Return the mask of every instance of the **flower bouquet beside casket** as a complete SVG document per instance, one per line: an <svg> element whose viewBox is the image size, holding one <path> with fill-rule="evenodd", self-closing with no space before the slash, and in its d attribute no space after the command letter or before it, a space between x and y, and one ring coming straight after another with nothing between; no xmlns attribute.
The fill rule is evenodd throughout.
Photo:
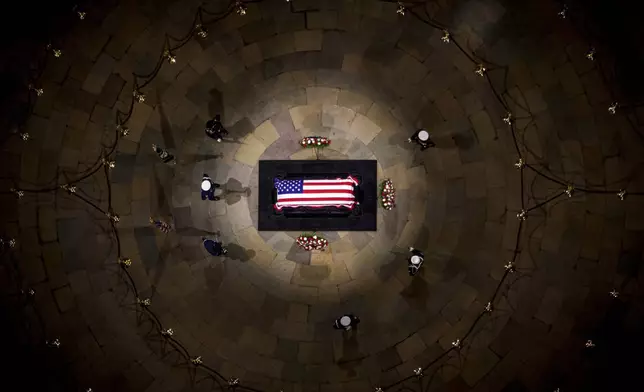
<svg viewBox="0 0 644 392"><path fill-rule="evenodd" d="M329 242L325 239L318 235L314 233L312 234L302 234L296 239L296 243L303 249L307 251L320 250L324 250L328 246Z"/></svg>
<svg viewBox="0 0 644 392"><path fill-rule="evenodd" d="M308 136L301 139L300 144L305 148L323 148L329 146L331 142L329 138L317 136Z"/></svg>
<svg viewBox="0 0 644 392"><path fill-rule="evenodd" d="M395 206L395 189L391 180L387 179L382 182L380 192L380 200L382 207L388 210L392 210Z"/></svg>

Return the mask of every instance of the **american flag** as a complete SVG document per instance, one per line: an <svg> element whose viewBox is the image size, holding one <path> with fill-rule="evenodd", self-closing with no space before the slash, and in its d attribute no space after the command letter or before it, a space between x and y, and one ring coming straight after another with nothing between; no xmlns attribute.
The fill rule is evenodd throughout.
<svg viewBox="0 0 644 392"><path fill-rule="evenodd" d="M293 208L300 207L321 207L330 206L352 208L357 203L354 193L354 185L358 185L358 181L349 176L345 178L329 179L287 179L289 180L274 179L275 188L277 189L277 201L274 206L278 211L285 207Z"/></svg>

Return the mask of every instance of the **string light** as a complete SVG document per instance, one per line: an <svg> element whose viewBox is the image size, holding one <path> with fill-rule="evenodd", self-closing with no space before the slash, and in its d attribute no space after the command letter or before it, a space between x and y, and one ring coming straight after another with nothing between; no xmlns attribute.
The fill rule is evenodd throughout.
<svg viewBox="0 0 644 392"><path fill-rule="evenodd" d="M403 16L406 14L406 9L402 2L398 2L397 14Z"/></svg>
<svg viewBox="0 0 644 392"><path fill-rule="evenodd" d="M619 106L620 105L616 102L613 102L608 108L608 112L613 115L616 114L616 110Z"/></svg>
<svg viewBox="0 0 644 392"><path fill-rule="evenodd" d="M27 291L23 290L21 290L21 293L26 295L32 297L35 295L35 291L32 289L28 289Z"/></svg>
<svg viewBox="0 0 644 392"><path fill-rule="evenodd" d="M29 133L26 132L18 134L23 141L27 141L31 138L30 137Z"/></svg>
<svg viewBox="0 0 644 392"><path fill-rule="evenodd" d="M623 201L626 195L626 190L619 190L621 191L617 193L617 195L619 198L619 199Z"/></svg>
<svg viewBox="0 0 644 392"><path fill-rule="evenodd" d="M126 127L122 125L117 125L117 130L118 130L120 135L123 137L127 136L129 133L129 129Z"/></svg>
<svg viewBox="0 0 644 392"><path fill-rule="evenodd" d="M62 51L58 49L52 47L52 44L48 44L46 47L47 50L51 50L54 56L54 57L59 58L62 56Z"/></svg>
<svg viewBox="0 0 644 392"><path fill-rule="evenodd" d="M568 9L567 5L564 4L560 12L558 12L558 16L563 19L565 19L567 15L567 11Z"/></svg>
<svg viewBox="0 0 644 392"><path fill-rule="evenodd" d="M107 212L106 215L112 222L117 223L121 220L120 219L117 215L110 212Z"/></svg>
<svg viewBox="0 0 644 392"><path fill-rule="evenodd" d="M110 168L111 169L115 168L115 161L112 161L105 158L103 158L102 161L103 165L104 165Z"/></svg>
<svg viewBox="0 0 644 392"><path fill-rule="evenodd" d="M475 72L477 74L480 76L484 76L486 69L483 65L484 64L478 64L476 69Z"/></svg>
<svg viewBox="0 0 644 392"><path fill-rule="evenodd" d="M565 192L569 198L572 197L573 192L574 190L574 186L570 184L568 185L567 186L567 190L566 188Z"/></svg>
<svg viewBox="0 0 644 392"><path fill-rule="evenodd" d="M516 215L519 220L521 220L525 221L527 217L527 212L526 210L522 210Z"/></svg>
<svg viewBox="0 0 644 392"><path fill-rule="evenodd" d="M205 30L201 24L197 24L195 27L196 31L197 31L196 35L201 38L205 39L208 35L207 30Z"/></svg>
<svg viewBox="0 0 644 392"><path fill-rule="evenodd" d="M168 62L171 64L175 64L176 62L176 56L173 55L170 51L171 50L165 50L164 53L164 57L167 58Z"/></svg>
<svg viewBox="0 0 644 392"><path fill-rule="evenodd" d="M613 290L609 292L610 296L614 298L618 298L619 296L619 292L616 291L616 289L613 289Z"/></svg>
<svg viewBox="0 0 644 392"><path fill-rule="evenodd" d="M231 378L228 382L229 386L237 386L239 383L239 379L237 378Z"/></svg>
<svg viewBox="0 0 644 392"><path fill-rule="evenodd" d="M41 96L44 94L44 90L41 88L37 88L31 84L28 87L30 91L31 91L35 92L37 96Z"/></svg>
<svg viewBox="0 0 644 392"><path fill-rule="evenodd" d="M64 184L60 186L60 188L66 191L71 194L74 193L76 193L77 189L75 186L71 186L67 184Z"/></svg>
<svg viewBox="0 0 644 392"><path fill-rule="evenodd" d="M92 388L89 388L85 391L88 392L93 392Z"/></svg>
<svg viewBox="0 0 644 392"><path fill-rule="evenodd" d="M594 348L595 346L595 345L592 340L587 340L585 344L585 347L588 348Z"/></svg>
<svg viewBox="0 0 644 392"><path fill-rule="evenodd" d="M139 103L143 103L145 100L146 96L139 91L135 89L133 92L133 96L135 100Z"/></svg>
<svg viewBox="0 0 644 392"><path fill-rule="evenodd" d="M15 193L18 198L19 199L23 197L24 195L24 191L15 189L16 188L10 188L10 192Z"/></svg>
<svg viewBox="0 0 644 392"><path fill-rule="evenodd" d="M163 330L161 331L161 335L165 337L168 337L173 336L174 332L173 329L169 328L165 330Z"/></svg>
<svg viewBox="0 0 644 392"><path fill-rule="evenodd" d="M54 348L59 348L61 344L60 340L57 338L51 341L47 341L46 343L49 347Z"/></svg>
<svg viewBox="0 0 644 392"><path fill-rule="evenodd" d="M374 391L375 392L383 392L383 389L379 387L376 387Z"/></svg>
<svg viewBox="0 0 644 392"><path fill-rule="evenodd" d="M484 312L491 313L493 309L493 306L491 302L488 302L485 307L484 309L486 311Z"/></svg>
<svg viewBox="0 0 644 392"><path fill-rule="evenodd" d="M460 339L457 339L451 343L454 348L459 349L461 348L461 343Z"/></svg>
<svg viewBox="0 0 644 392"><path fill-rule="evenodd" d="M515 168L520 169L522 169L525 165L525 163L523 159L522 158L518 158L520 159L514 164Z"/></svg>
<svg viewBox="0 0 644 392"><path fill-rule="evenodd" d="M86 16L86 12L80 11L77 5L73 7L73 11L76 11L77 15L78 16L80 20L84 20Z"/></svg>
<svg viewBox="0 0 644 392"><path fill-rule="evenodd" d="M595 59L595 53L596 53L594 48L591 48L586 54L586 58L591 61L594 61Z"/></svg>
<svg viewBox="0 0 644 392"><path fill-rule="evenodd" d="M441 38L442 42L447 43L451 42L450 41L451 36L448 30L443 30L443 34Z"/></svg>
<svg viewBox="0 0 644 392"><path fill-rule="evenodd" d="M199 365L203 363L201 355L196 357L191 359L191 361L193 364L194 365Z"/></svg>
<svg viewBox="0 0 644 392"><path fill-rule="evenodd" d="M513 122L513 118L511 113L509 112L505 115L507 116L503 118L503 120L506 124L511 125Z"/></svg>
<svg viewBox="0 0 644 392"><path fill-rule="evenodd" d="M120 257L122 258L119 258L118 262L122 267L126 268L131 266L132 264L132 262L130 258Z"/></svg>
<svg viewBox="0 0 644 392"><path fill-rule="evenodd" d="M516 271L514 262L510 261L503 267L509 272L512 273Z"/></svg>
<svg viewBox="0 0 644 392"><path fill-rule="evenodd" d="M137 304L138 304L144 307L147 307L151 305L151 300L148 298L142 300L139 298L137 298Z"/></svg>
<svg viewBox="0 0 644 392"><path fill-rule="evenodd" d="M422 368L418 367L420 368L417 368L413 370L414 374L418 377L422 377L423 376L423 372Z"/></svg>
<svg viewBox="0 0 644 392"><path fill-rule="evenodd" d="M240 0L237 0L235 5L236 11L237 14L241 16L246 15L247 9L246 5Z"/></svg>
<svg viewBox="0 0 644 392"><path fill-rule="evenodd" d="M5 242L9 247L10 248L14 248L16 245L16 240L12 238L6 240L2 238L0 238L0 247L4 248Z"/></svg>

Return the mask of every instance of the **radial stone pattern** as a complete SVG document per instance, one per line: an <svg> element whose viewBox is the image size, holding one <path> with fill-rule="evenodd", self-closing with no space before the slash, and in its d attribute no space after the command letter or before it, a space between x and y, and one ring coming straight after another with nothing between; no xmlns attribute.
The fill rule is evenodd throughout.
<svg viewBox="0 0 644 392"><path fill-rule="evenodd" d="M440 40L444 33L421 22L410 12L397 14L397 4L374 1L270 0L247 5L246 15L233 13L208 28L207 38L195 38L175 52L176 64L164 64L153 82L141 89L145 102L135 103L128 134L118 142L108 189L102 170L77 184L78 192L105 209L110 191L113 209L119 215L119 245L110 230L107 218L65 192L27 194L18 205L2 214L12 220L26 282L35 289L35 303L44 315L49 335L59 337L68 369L83 390L155 391L212 390L159 339L151 339L149 332L156 329L135 311L137 301L129 282L117 266L117 244L133 264L128 268L141 298L150 298L150 309L189 353L224 376L265 391L373 391L412 375L447 350L453 350L425 373L436 373L430 390L555 390L543 377L556 351L568 341L581 347L586 338L577 326L594 321L585 301L607 293L631 272L641 256L642 202L633 197L576 192L530 212L520 231L517 213L562 192L562 185L514 166L519 157L506 116L486 78L475 73L476 66L451 43ZM592 63L585 58L585 42L557 17L557 7L547 1L518 6L494 0L443 1L415 9L450 26L453 38L491 63L507 65L508 73L487 71L515 117L517 145L526 162L563 182L581 186L642 191L642 180L635 171L643 157L641 144L625 123L605 110L612 101ZM101 144L114 139L115 110L127 110L132 96L132 72L147 74L155 67L166 33L180 37L192 24L198 3L127 1L110 11L100 23L82 24L62 48L65 56L50 64L28 128L33 140L11 142L3 169L25 183L56 187L55 179L81 176L101 154ZM303 252L294 241L302 232L257 231L258 163L261 160L372 159L378 161L378 181L391 178L396 189L396 208L378 210L378 231L318 233L331 242L326 251ZM230 138L219 143L204 136L204 122L220 113ZM516 272L501 287L492 312L470 330L506 273L505 265L515 257ZM201 201L199 184L205 172L221 185L221 201ZM211 257L202 246L202 237L218 233L229 250L227 257ZM335 319L348 311L361 317L360 328L350 335L331 328ZM413 279L406 273L409 246L424 250L427 260ZM406 141L420 126L428 129L437 146L424 151ZM298 143L305 136L327 136L332 142L318 154ZM154 143L176 155L177 165L162 164L150 147ZM150 216L173 223L168 235L148 224ZM209 10L223 10L228 3L213 1L204 5ZM458 351L452 343L470 333ZM16 206L13 194L4 205Z"/></svg>

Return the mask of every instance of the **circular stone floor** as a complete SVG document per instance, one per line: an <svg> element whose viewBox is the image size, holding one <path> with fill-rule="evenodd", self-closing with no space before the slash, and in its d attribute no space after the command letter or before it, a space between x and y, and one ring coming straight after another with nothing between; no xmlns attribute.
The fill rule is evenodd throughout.
<svg viewBox="0 0 644 392"><path fill-rule="evenodd" d="M176 52L177 64L164 64L157 78L142 90L146 102L135 104L128 135L119 142L110 179L121 249L134 262L129 269L141 298L149 298L162 325L191 353L228 378L267 391L370 391L414 374L465 334L492 296L515 249L522 200L530 207L561 191L561 186L525 170L523 195L516 150L504 113L488 83L474 72L474 65L452 44L441 43L442 32L396 12L396 4L373 1L267 1L249 5L246 16L231 15L209 29L208 39L193 40ZM563 345L586 341L583 325L593 319L591 301L618 285L630 270L624 266L624 254L636 255L644 221L637 198L576 194L533 211L520 232L516 274L502 288L493 313L475 327L465 346L433 367L432 389L491 391L553 388L543 376L551 366L567 367L577 357L560 351ZM557 16L554 4L511 5L494 0L430 3L427 12L454 28L452 34L467 50L509 69L488 72L493 83L510 104L517 120L519 147L525 159L550 175L581 186L638 189L643 181L634 172L643 159L642 148L624 122L606 112L611 100L591 62L584 61L585 43ZM104 218L64 193L27 195L14 213L26 274L53 335L60 337L77 384L97 390L146 391L208 390L203 383L192 384L191 373L148 334L150 327L134 311L134 295L114 266L116 244ZM100 153L100 144L113 138L114 110L128 108L132 87L131 72L147 73L154 67L165 30L179 36L191 25L197 3L125 2L95 24L82 26L64 49L65 56L45 72L45 90L28 125L33 142L13 144L10 159L24 183L44 184L60 173L83 173ZM324 232L331 245L325 252L303 252L294 243L300 232L258 232L257 227L258 161L266 159L316 159L315 153L297 144L304 135L328 136L333 142L318 159L377 159L379 181L391 177L397 190L397 207L391 211L378 210L377 232ZM79 191L106 207L108 190L98 174L78 184ZM225 186L222 201L201 201L198 184L204 172ZM219 113L233 140L216 143L204 136L203 125ZM200 237L218 232L230 250L227 258L213 258L204 251ZM363 321L355 334L344 335L330 326L342 312L355 312ZM407 273L406 256L409 245L424 250L427 258L420 274L412 279ZM420 126L428 128L438 147L423 152L405 140ZM177 156L177 166L162 165L150 147L153 143L166 147ZM148 225L150 215L173 222L175 230L166 236Z"/></svg>

